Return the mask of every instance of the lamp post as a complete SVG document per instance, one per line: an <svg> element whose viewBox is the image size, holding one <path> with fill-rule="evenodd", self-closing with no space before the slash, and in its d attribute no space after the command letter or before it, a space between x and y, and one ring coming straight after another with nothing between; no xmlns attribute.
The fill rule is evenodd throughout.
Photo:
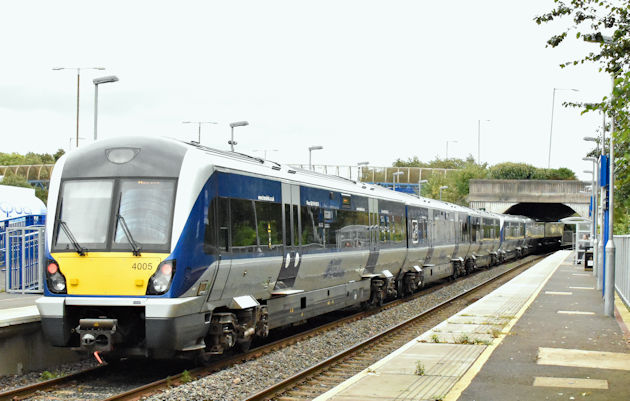
<svg viewBox="0 0 630 401"><path fill-rule="evenodd" d="M77 74L77 95L76 118L76 140L75 144L78 149L79 143L79 122L80 88L80 71L83 69L106 70L104 67L56 67L51 70L57 71L70 69L71 70L76 70Z"/></svg>
<svg viewBox="0 0 630 401"><path fill-rule="evenodd" d="M201 141L201 125L204 124L217 124L217 122L209 121L184 121L181 123L186 124L197 124L198 126L198 142L200 145Z"/></svg>
<svg viewBox="0 0 630 401"><path fill-rule="evenodd" d="M478 164L481 165L480 154L480 132L481 122L484 121L484 122L488 122L491 120L478 120Z"/></svg>
<svg viewBox="0 0 630 401"><path fill-rule="evenodd" d="M246 126L250 124L246 121L238 121L240 122L236 122L230 123L231 131L231 140L227 142L229 143L231 147L231 151L234 152L234 145L238 144L234 140L234 128L237 127Z"/></svg>
<svg viewBox="0 0 630 401"><path fill-rule="evenodd" d="M614 141L615 119L613 114L611 124L611 132L609 142L609 157L608 210L608 218L609 222L608 231L608 240L606 244L605 251L606 265L604 271L604 313L610 317L614 317L614 299L615 267L615 257L616 251L614 243L614 236L613 232L614 224ZM585 41L603 44L611 44L615 41L610 37L599 34L593 34L581 35ZM611 78L612 82L611 95L611 107L614 95L615 75L614 73ZM602 142L602 148L603 150L605 141L603 137ZM601 202L604 204L604 197Z"/></svg>
<svg viewBox="0 0 630 401"><path fill-rule="evenodd" d="M598 265L599 261L598 242L597 225L598 217L598 196L596 186L596 180L598 168L597 163L597 159L594 157L584 157L583 160L592 162L592 172L591 170L592 178L591 188L592 208L592 234L591 239L593 250L593 275L597 277L599 267Z"/></svg>
<svg viewBox="0 0 630 401"><path fill-rule="evenodd" d="M312 170L312 151L315 150L322 150L323 148L323 146L312 146L308 148L309 152L309 170Z"/></svg>
<svg viewBox="0 0 630 401"><path fill-rule="evenodd" d="M94 141L98 140L97 139L97 130L98 108L98 85L106 83L117 82L119 79L115 76L108 76L92 79L95 86L95 90L94 113Z"/></svg>
<svg viewBox="0 0 630 401"><path fill-rule="evenodd" d="M422 179L421 178L418 182L419 186L418 196L421 197L422 184L427 183L428 183L428 180Z"/></svg>
<svg viewBox="0 0 630 401"><path fill-rule="evenodd" d="M362 174L362 170L363 166L365 166L369 165L369 162L367 161L363 161L365 162L359 162L357 163L358 171L357 181L361 181Z"/></svg>
<svg viewBox="0 0 630 401"><path fill-rule="evenodd" d="M568 88L553 88L552 105L551 115L550 136L549 142L548 159L548 169L550 168L551 152L552 141L553 123L554 114L555 102L555 95L556 91L566 90L570 90L576 92L580 91L578 89Z"/></svg>
<svg viewBox="0 0 630 401"><path fill-rule="evenodd" d="M252 151L255 152L263 152L263 159L266 160L267 160L267 152L278 152L278 149L256 149Z"/></svg>
<svg viewBox="0 0 630 401"><path fill-rule="evenodd" d="M442 199L442 190L447 189L448 189L448 186L440 186L439 189L439 197L441 201Z"/></svg>
<svg viewBox="0 0 630 401"><path fill-rule="evenodd" d="M399 176L404 174L404 172L400 171L392 173L393 179L393 190L396 191L396 180Z"/></svg>
<svg viewBox="0 0 630 401"><path fill-rule="evenodd" d="M456 140L447 140L446 143L446 160L448 160L448 148L449 142L452 143L458 143L458 141Z"/></svg>

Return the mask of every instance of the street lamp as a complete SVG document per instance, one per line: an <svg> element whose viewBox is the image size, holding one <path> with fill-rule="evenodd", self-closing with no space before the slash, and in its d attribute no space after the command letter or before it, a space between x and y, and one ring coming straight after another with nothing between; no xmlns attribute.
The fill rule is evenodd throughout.
<svg viewBox="0 0 630 401"><path fill-rule="evenodd" d="M368 161L364 161L362 162L358 162L357 164L358 170L358 174L357 181L361 181L362 173L362 167L365 166L369 165L369 163Z"/></svg>
<svg viewBox="0 0 630 401"><path fill-rule="evenodd" d="M446 160L448 160L448 148L449 142L452 143L458 143L458 141L456 140L447 140L446 143Z"/></svg>
<svg viewBox="0 0 630 401"><path fill-rule="evenodd" d="M595 208L594 225L595 223L595 234L597 227L597 223L602 219L600 226L602 227L602 232L600 236L596 238L597 241L594 245L594 266L593 273L597 278L596 288L601 291L603 284L604 252L604 226L603 222L604 218L604 210L605 190L603 186L600 186L600 190L599 197L597 191L594 191L595 201L596 206L599 204L598 198L602 200L602 215L599 217L599 206ZM599 171L598 166L598 159L593 157L586 157L582 159L589 162L589 160L593 161L593 169L596 173ZM596 142L597 146L596 150L599 154L599 142L597 138L587 136L582 139L589 142ZM595 175L592 183L594 183L597 176ZM603 142L603 136L602 138L602 144Z"/></svg>
<svg viewBox="0 0 630 401"><path fill-rule="evenodd" d="M480 156L480 131L481 123L482 121L487 122L491 121L489 120L478 120L478 164L481 165Z"/></svg>
<svg viewBox="0 0 630 401"><path fill-rule="evenodd" d="M80 73L81 69L105 70L105 67L56 67L51 70L57 71L69 69L76 70L77 74L77 105L76 110L77 108L76 117L76 140L75 144L78 149L79 143L79 117L80 83Z"/></svg>
<svg viewBox="0 0 630 401"><path fill-rule="evenodd" d="M604 271L605 282L604 285L604 313L610 317L614 317L615 269L615 257L616 251L614 243L614 236L613 232L614 226L614 143L615 119L613 114L611 124L611 132L609 142L609 176L608 189L609 193L608 200L608 217L609 221L608 232L608 240L606 244L605 255L607 262ZM598 34L587 34L582 36L585 41L603 44L611 44L615 41L611 37ZM611 94L610 98L612 109L612 102L614 99L615 73L611 76L612 82ZM602 141L602 154L604 149L604 138ZM602 198L602 204L604 204L604 198Z"/></svg>
<svg viewBox="0 0 630 401"><path fill-rule="evenodd" d="M440 186L439 189L439 197L441 201L442 199L442 190L447 189L448 189L448 186Z"/></svg>
<svg viewBox="0 0 630 401"><path fill-rule="evenodd" d="M98 85L106 83L117 82L119 79L115 76L108 76L92 79L95 86L95 90L94 113L94 141L98 140L97 139L97 130L98 108Z"/></svg>
<svg viewBox="0 0 630 401"><path fill-rule="evenodd" d="M313 150L322 150L323 148L323 146L312 146L308 148L309 152L309 170L312 170L312 165L311 161L312 161L311 155Z"/></svg>
<svg viewBox="0 0 630 401"><path fill-rule="evenodd" d="M553 88L552 105L551 117L550 136L549 142L548 159L548 169L550 168L551 152L552 138L553 126L553 122L555 103L555 95L556 91L566 90L570 90L576 92L580 91L578 89L568 88Z"/></svg>
<svg viewBox="0 0 630 401"><path fill-rule="evenodd" d="M255 152L263 152L264 156L263 157L264 160L267 160L267 152L278 152L278 149L256 149L252 151Z"/></svg>
<svg viewBox="0 0 630 401"><path fill-rule="evenodd" d="M217 124L217 122L209 121L184 121L181 123L186 124L197 124L198 126L198 143L201 144L201 125L204 124Z"/></svg>
<svg viewBox="0 0 630 401"><path fill-rule="evenodd" d="M250 124L246 121L238 121L240 122L236 122L230 123L231 131L231 140L227 142L229 143L231 147L231 151L234 152L234 145L238 144L234 141L234 128L237 127L246 126Z"/></svg>
<svg viewBox="0 0 630 401"><path fill-rule="evenodd" d="M393 177L393 189L395 192L396 188L396 178L405 173L401 171L399 171L397 172L392 173Z"/></svg>

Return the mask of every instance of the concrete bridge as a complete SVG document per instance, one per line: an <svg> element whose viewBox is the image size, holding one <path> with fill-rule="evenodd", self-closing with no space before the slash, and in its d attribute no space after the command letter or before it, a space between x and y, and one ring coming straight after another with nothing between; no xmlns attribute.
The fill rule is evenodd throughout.
<svg viewBox="0 0 630 401"><path fill-rule="evenodd" d="M522 215L546 221L556 221L562 218L571 216L576 213L583 217L588 217L590 201L590 191L586 188L590 183L574 180L563 181L559 180L470 180L468 201L471 208L482 209L492 212Z"/></svg>

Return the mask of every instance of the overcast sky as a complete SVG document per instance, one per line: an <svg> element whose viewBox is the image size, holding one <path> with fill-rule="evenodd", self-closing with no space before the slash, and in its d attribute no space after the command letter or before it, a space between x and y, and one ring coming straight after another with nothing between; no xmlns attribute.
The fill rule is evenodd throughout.
<svg viewBox="0 0 630 401"><path fill-rule="evenodd" d="M238 151L269 149L268 158L287 163L308 163L308 145L322 145L324 149L313 153L313 163L353 165L364 160L375 166L389 165L398 158L418 157L425 161L445 156L447 139L459 141L449 144L449 157L477 156L477 120L491 120L481 124L481 160L490 164L511 161L547 167L553 88L578 88L580 92L556 91L551 167L569 167L585 180L591 165L581 160L592 146L581 139L596 132L602 118L561 107L563 101L598 101L610 90L610 79L593 66L562 69L557 64L578 57L595 46L574 40L560 49L545 48L546 39L560 26L537 26L532 17L553 8L553 0L503 1L328 1L308 2L294 1L130 1L11 1L0 5L1 60L0 69L0 122L1 152L52 152L68 146L76 131L76 71L52 71L52 67L103 66L107 71L84 70L81 74L80 133L84 145L93 140L94 77L115 74L121 81L102 85L99 91L99 138L135 135L165 136L188 140L197 139L197 126L182 124L185 120L218 121L217 125L202 126L202 144L227 150L231 121L247 120L251 125L235 129Z"/></svg>

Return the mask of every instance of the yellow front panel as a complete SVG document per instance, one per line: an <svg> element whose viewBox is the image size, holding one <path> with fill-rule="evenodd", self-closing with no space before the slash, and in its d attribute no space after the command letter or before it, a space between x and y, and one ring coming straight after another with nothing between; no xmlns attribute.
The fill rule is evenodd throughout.
<svg viewBox="0 0 630 401"><path fill-rule="evenodd" d="M169 255L162 253L143 253L139 256L135 256L130 252L87 252L86 256L81 256L76 253L63 252L65 253L53 253L52 257L58 262L60 271L66 278L68 294L77 295L113 295L134 296L145 295L149 279L156 270L158 265Z"/></svg>

